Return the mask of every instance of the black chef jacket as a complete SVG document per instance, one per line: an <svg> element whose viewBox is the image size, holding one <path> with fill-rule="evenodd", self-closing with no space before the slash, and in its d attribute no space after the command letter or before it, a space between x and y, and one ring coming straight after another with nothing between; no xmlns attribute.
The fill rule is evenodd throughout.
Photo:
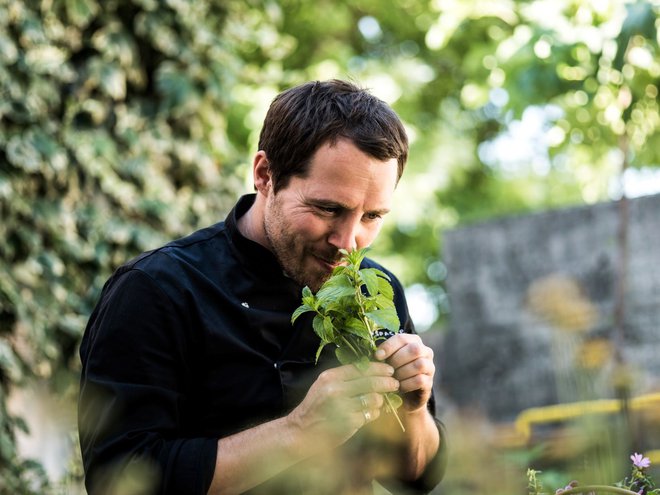
<svg viewBox="0 0 660 495"><path fill-rule="evenodd" d="M242 197L224 221L137 257L118 269L105 285L99 302L91 316L80 347L82 370L79 409L79 426L87 489L93 494L101 490L118 470L125 474L135 464L156 481L154 493L181 494L206 494L215 470L217 439L286 414L298 405L321 370L338 365L328 345L316 366L314 362L319 340L311 328L311 314L304 315L291 325L291 314L301 302L301 287L285 275L272 252L239 234L236 222L254 202L254 194ZM323 493L322 486L308 490L290 479L279 484L277 477L253 491L257 493ZM401 284L392 275L396 307L405 332L413 332ZM417 484L428 489L438 481L443 462L436 460L433 476ZM367 259L364 265L383 268Z"/></svg>

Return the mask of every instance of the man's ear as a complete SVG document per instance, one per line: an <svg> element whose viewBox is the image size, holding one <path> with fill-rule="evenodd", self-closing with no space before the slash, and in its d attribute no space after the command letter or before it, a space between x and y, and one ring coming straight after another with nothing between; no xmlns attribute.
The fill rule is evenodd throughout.
<svg viewBox="0 0 660 495"><path fill-rule="evenodd" d="M266 155L265 151L261 150L255 154L253 162L253 178L255 189L266 196L272 187L272 181L270 168L270 164Z"/></svg>

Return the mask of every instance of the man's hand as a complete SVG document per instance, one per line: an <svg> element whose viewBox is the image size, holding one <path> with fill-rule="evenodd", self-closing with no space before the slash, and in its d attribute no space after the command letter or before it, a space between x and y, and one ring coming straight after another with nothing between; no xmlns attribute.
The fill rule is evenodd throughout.
<svg viewBox="0 0 660 495"><path fill-rule="evenodd" d="M399 381L393 377L395 370L390 364L373 362L364 371L351 364L323 371L312 385L303 401L290 413L289 418L303 433L313 435L311 439L320 445L324 439L327 443L325 447L335 447L345 442L367 423L379 417L384 400L382 394L399 390L400 386Z"/></svg>
<svg viewBox="0 0 660 495"><path fill-rule="evenodd" d="M425 345L417 334L396 334L381 344L375 354L376 359L387 362L395 369L394 377L400 382L400 392L404 400L404 407L406 411L411 412L425 408L431 395L435 370L433 359L433 350Z"/></svg>
<svg viewBox="0 0 660 495"><path fill-rule="evenodd" d="M384 404L383 393L403 391L406 411L406 434L402 437L404 449L402 456L395 459L400 479L414 480L418 478L437 451L440 442L438 430L430 414L424 410L430 395L434 371L431 349L423 345L417 335L401 335L392 337L379 347L383 354L375 356L387 362L371 362L364 371L351 364L323 371L310 388L302 402L287 416L270 421L219 440L215 472L209 494L243 493L302 460L327 453L345 442L366 424L380 417Z"/></svg>

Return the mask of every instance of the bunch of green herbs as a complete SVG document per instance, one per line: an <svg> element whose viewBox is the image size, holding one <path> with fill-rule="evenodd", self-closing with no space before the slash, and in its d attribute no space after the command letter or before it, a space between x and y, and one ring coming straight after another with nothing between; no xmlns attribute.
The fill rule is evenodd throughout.
<svg viewBox="0 0 660 495"><path fill-rule="evenodd" d="M335 345L335 355L341 364L353 364L359 369L364 370L373 357L375 351L381 339L379 331L385 330L394 334L399 331L400 324L393 299L394 294L389 275L376 268L360 268L368 248L350 251L340 250L343 256L342 263L334 269L331 275L314 295L308 286L302 290L302 304L293 313L292 322L305 313L314 311L313 330L320 339L320 344L316 353L317 362L324 347L329 344ZM402 405L402 398L396 393L384 394L387 410L393 413L402 429L406 431L395 410Z"/></svg>

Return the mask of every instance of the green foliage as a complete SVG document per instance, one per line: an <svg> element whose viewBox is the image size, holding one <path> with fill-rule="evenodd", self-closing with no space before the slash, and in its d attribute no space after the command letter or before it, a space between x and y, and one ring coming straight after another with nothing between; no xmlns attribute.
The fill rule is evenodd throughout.
<svg viewBox="0 0 660 495"><path fill-rule="evenodd" d="M307 312L314 312L313 329L321 340L316 359L327 344L335 344L338 360L343 364L349 364L364 357L371 358L377 347L376 330L385 329L395 333L399 331L400 324L393 300L393 289L386 274L380 270L373 268L359 268L369 248L349 252L342 250L342 264L334 269L332 274L323 284L315 296L307 286L302 290L302 305L295 310L291 319L293 324L298 317Z"/></svg>
<svg viewBox="0 0 660 495"><path fill-rule="evenodd" d="M35 461L20 459L16 451L15 438L15 432L19 430L26 433L27 427L22 419L11 415L7 410L4 384L0 386L0 459L2 463L0 481L0 494L18 493L28 495L38 495L44 492L49 486L49 482L43 468ZM2 363L3 369L6 364Z"/></svg>
<svg viewBox="0 0 660 495"><path fill-rule="evenodd" d="M562 488L558 488L555 492L544 492L543 487L538 475L542 472L529 468L527 469L528 487L528 491L529 495L545 495L549 493L553 493L566 495L586 493L618 493L624 495L655 495L660 494L660 489L655 489L655 484L651 476L646 472L646 468L650 465L650 460L644 457L640 454L634 454L631 458L633 462L631 471L631 475L623 480L612 485L580 485L575 479ZM643 466L637 463L643 459Z"/></svg>
<svg viewBox="0 0 660 495"><path fill-rule="evenodd" d="M374 268L360 268L368 248L348 252L342 249L342 264L334 269L332 274L323 284L315 296L307 286L302 290L302 305L295 310L291 319L293 324L302 314L310 311L316 313L311 326L321 341L315 357L317 361L324 347L329 344L334 345L336 357L341 364L355 364L360 368L372 359L378 343L377 331L384 329L394 333L399 332L400 324L393 300L393 290L386 273ZM393 413L402 403L402 399L397 394L391 393L385 395L389 408Z"/></svg>
<svg viewBox="0 0 660 495"><path fill-rule="evenodd" d="M420 282L432 287L441 282L429 276L429 268L437 260L439 232L462 223L478 221L502 215L608 199L624 167L657 167L660 163L660 124L658 102L660 71L657 30L658 4L646 1L592 3L568 1L550 2L490 2L487 7L478 2L447 3L442 13L429 8L424 26L425 36L414 59L432 69L429 82L420 88L410 84L395 105L415 132L409 169L400 186L398 209L387 229L388 241L376 247L379 257L395 268L405 284ZM546 116L537 136L524 135L524 141L509 139L513 129L527 126L531 107ZM533 150L514 158L534 138Z"/></svg>
<svg viewBox="0 0 660 495"><path fill-rule="evenodd" d="M225 139L227 93L239 65L231 38L222 33L229 15L221 3L210 1L180 2L69 0L35 1L0 1L0 237L0 386L7 391L34 376L47 378L75 403L78 342L103 282L117 266L135 254L220 219L234 201L240 182L233 175L238 158ZM17 459L13 444L16 422L9 415L0 413L0 478L4 484L1 493L29 493L34 483L26 473L41 479L35 467Z"/></svg>

